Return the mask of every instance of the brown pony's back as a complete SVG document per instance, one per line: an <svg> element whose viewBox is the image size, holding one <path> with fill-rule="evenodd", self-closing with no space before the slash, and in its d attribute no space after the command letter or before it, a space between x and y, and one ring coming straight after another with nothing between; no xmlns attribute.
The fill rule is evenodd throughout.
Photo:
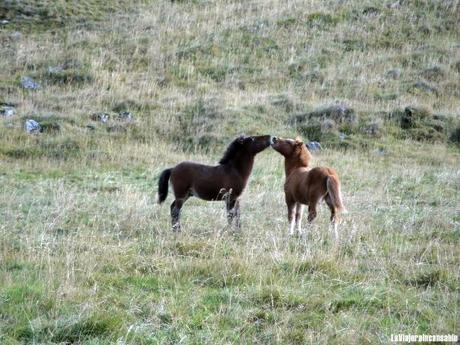
<svg viewBox="0 0 460 345"><path fill-rule="evenodd" d="M160 204L166 199L168 191L168 184L170 180L174 193L175 199L171 205L171 217L174 230L180 230L180 211L187 198L195 196L207 201L226 200L229 223L236 217L236 226L240 227L239 216L239 199L244 190L253 167L255 155L271 145L272 139L271 135L248 137L242 136L234 140L228 147L218 166L212 166L186 161L180 163L174 167L163 171L160 176L158 190Z"/></svg>
<svg viewBox="0 0 460 345"><path fill-rule="evenodd" d="M227 192L238 196L241 194L246 184L248 176L241 176L236 169L233 169L224 165L210 166L187 161L179 164L173 169L170 180L173 188L174 193L176 198L184 198L188 196L195 196L208 201L213 201L222 200Z"/></svg>
<svg viewBox="0 0 460 345"><path fill-rule="evenodd" d="M317 213L316 209L318 202L324 199L328 206L331 212L331 221L334 227L336 238L338 237L337 228L337 213L345 211L342 200L340 182L337 172L333 169L328 167L317 167L309 170L309 163L311 156L303 142L301 140L283 139L277 139L272 147L285 157L285 167L286 179L284 187L286 203L288 208L288 217L290 224L290 233L293 234L294 230L294 215L297 226L297 231L300 231L303 205L308 205L308 219L310 223L316 217Z"/></svg>
<svg viewBox="0 0 460 345"><path fill-rule="evenodd" d="M329 193L332 202L337 211L340 211L344 209L340 193L340 181L337 173L334 169L327 167L316 167L308 171L308 168L299 168L288 176L285 183L285 192L291 195L293 195L297 202L308 205L310 203L314 200L319 200L327 194Z"/></svg>

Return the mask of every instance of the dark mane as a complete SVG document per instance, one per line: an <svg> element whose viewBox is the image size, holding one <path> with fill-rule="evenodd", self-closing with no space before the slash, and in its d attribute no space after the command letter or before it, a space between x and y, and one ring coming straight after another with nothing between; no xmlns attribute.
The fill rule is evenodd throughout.
<svg viewBox="0 0 460 345"><path fill-rule="evenodd" d="M232 141L232 142L227 148L222 158L220 159L219 164L226 164L232 160L240 150L242 146L238 141L239 138L237 138Z"/></svg>

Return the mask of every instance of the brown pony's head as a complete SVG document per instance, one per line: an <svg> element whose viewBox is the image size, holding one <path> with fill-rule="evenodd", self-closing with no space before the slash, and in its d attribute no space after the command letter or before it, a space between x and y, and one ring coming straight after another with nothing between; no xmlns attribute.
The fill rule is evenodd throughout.
<svg viewBox="0 0 460 345"><path fill-rule="evenodd" d="M255 136L246 136L242 135L234 140L229 146L224 154L223 158L218 162L221 164L225 164L229 162L235 158L239 154L243 154L247 156L252 157L258 153L262 151L272 144L272 142L277 139L269 135Z"/></svg>
<svg viewBox="0 0 460 345"><path fill-rule="evenodd" d="M296 139L290 139L274 138L273 143L271 146L293 164L297 166L302 166L307 167L309 164L309 162L312 157L301 138L297 137Z"/></svg>

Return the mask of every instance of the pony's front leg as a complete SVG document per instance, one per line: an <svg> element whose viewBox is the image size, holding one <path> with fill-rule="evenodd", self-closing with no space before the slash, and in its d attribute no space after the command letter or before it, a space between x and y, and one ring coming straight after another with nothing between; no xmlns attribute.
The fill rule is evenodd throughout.
<svg viewBox="0 0 460 345"><path fill-rule="evenodd" d="M301 224L304 207L304 205L300 203L297 203L296 206L295 220L297 231L300 235L301 233Z"/></svg>
<svg viewBox="0 0 460 345"><path fill-rule="evenodd" d="M172 230L175 232L180 232L181 230L180 219L180 215L181 209L185 201L186 200L181 199L177 199L171 204L170 208L171 212L171 216Z"/></svg>
<svg viewBox="0 0 460 345"><path fill-rule="evenodd" d="M227 210L227 215L228 225L231 226L233 222L233 219L235 219L235 228L237 229L241 229L240 212L240 204L238 199L234 200L227 200L226 204Z"/></svg>
<svg viewBox="0 0 460 345"><path fill-rule="evenodd" d="M287 209L288 213L289 229L289 235L294 235L295 231L295 209L296 203L290 200L286 199Z"/></svg>
<svg viewBox="0 0 460 345"><path fill-rule="evenodd" d="M241 223L240 214L241 216L240 207L240 201L237 199L233 208L233 212L235 220L235 227L237 230L241 230Z"/></svg>

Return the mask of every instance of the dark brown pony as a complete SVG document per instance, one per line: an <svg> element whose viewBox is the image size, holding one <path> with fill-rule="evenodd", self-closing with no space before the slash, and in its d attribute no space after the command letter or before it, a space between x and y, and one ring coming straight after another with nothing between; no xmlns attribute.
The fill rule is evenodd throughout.
<svg viewBox="0 0 460 345"><path fill-rule="evenodd" d="M186 161L180 163L174 167L163 171L160 176L158 190L160 204L166 199L168 192L168 183L170 179L175 198L170 207L173 231L180 231L180 212L183 205L189 197L194 196L207 201L225 200L229 226L236 217L236 227L241 228L239 200L247 184L248 179L253 167L255 155L265 149L273 143L274 138L269 135L263 136L240 136L231 143L217 166L210 166Z"/></svg>
<svg viewBox="0 0 460 345"><path fill-rule="evenodd" d="M290 225L290 234L294 235L294 216L297 232L301 232L301 219L303 211L303 205L308 205L308 221L312 222L317 215L317 205L323 198L331 211L331 223L333 227L336 240L338 240L337 223L337 213L345 211L342 201L340 189L340 181L337 173L334 169L327 167L317 167L310 170L309 163L312 157L302 140L298 139L275 139L272 147L285 157L285 170L286 178L284 186L285 198L288 210L288 218Z"/></svg>

